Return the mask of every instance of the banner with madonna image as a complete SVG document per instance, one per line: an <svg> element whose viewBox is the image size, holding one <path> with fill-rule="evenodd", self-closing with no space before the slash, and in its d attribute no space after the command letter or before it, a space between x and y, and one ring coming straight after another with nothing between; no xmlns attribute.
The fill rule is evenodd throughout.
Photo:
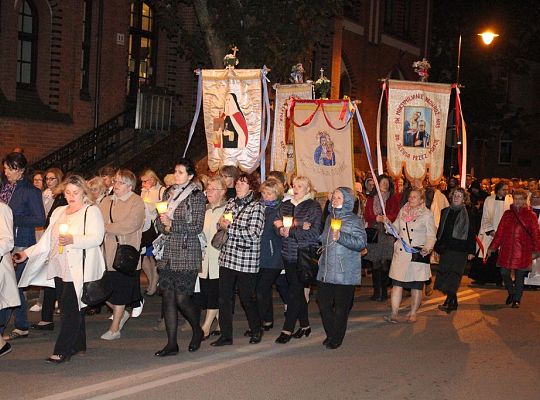
<svg viewBox="0 0 540 400"><path fill-rule="evenodd" d="M424 179L427 173L432 183L436 183L442 177L444 168L444 155L449 102L452 86L448 84L388 80L388 114L387 137L387 165L389 174L395 177L401 177L403 170L408 179Z"/></svg>
<svg viewBox="0 0 540 400"><path fill-rule="evenodd" d="M353 147L351 118L354 110L348 100L293 100L290 110L290 119L294 129L294 150L296 162L296 174L310 178L318 193L328 193L341 186L352 188L354 184Z"/></svg>

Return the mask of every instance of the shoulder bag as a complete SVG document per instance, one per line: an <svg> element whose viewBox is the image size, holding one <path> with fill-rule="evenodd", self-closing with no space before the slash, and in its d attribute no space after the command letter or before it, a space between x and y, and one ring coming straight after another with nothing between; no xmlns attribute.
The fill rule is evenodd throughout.
<svg viewBox="0 0 540 400"><path fill-rule="evenodd" d="M101 279L93 281L83 283L83 288L82 292L81 301L87 305L92 306L101 303L107 299L110 295L112 291L112 286L108 278L106 273L104 273ZM83 275L83 282L84 280L84 274L86 254L86 249L83 249L83 261L82 265ZM84 218L84 222L83 235L85 234L86 222L87 211L88 207L85 211Z"/></svg>
<svg viewBox="0 0 540 400"><path fill-rule="evenodd" d="M304 284L308 284L315 283L319 268L318 264L320 256L319 246L313 245L307 246L309 247L298 248L297 253L297 274L299 281Z"/></svg>
<svg viewBox="0 0 540 400"><path fill-rule="evenodd" d="M117 246L115 255L112 267L117 271L129 276L135 276L140 257L139 250L132 246L127 244L120 244L117 236L115 235ZM113 223L112 214L112 206L113 202L111 200L110 213L109 211L110 219L111 223Z"/></svg>
<svg viewBox="0 0 540 400"><path fill-rule="evenodd" d="M419 250L419 251L415 253L411 253L411 261L414 262L421 263L430 264L430 254L425 255L425 256L421 254L422 247L412 247L415 249ZM409 245L411 245L411 240L408 227L408 225L406 222L406 228L407 234L409 241Z"/></svg>
<svg viewBox="0 0 540 400"><path fill-rule="evenodd" d="M218 228L217 232L216 232L212 238L211 243L212 247L213 247L218 250L222 250L221 249L227 241L228 239L228 230L226 229ZM250 201L242 207L242 208L238 214L235 218L236 219L240 218L239 217L248 205L252 203L252 201Z"/></svg>

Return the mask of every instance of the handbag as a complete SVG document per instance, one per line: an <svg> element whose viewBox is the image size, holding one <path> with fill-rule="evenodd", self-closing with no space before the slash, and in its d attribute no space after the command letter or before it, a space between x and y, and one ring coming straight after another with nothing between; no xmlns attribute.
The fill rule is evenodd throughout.
<svg viewBox="0 0 540 400"><path fill-rule="evenodd" d="M365 228L366 233L367 237L367 243L378 243L378 230L375 228Z"/></svg>
<svg viewBox="0 0 540 400"><path fill-rule="evenodd" d="M153 242L159 235L155 227L154 221L151 221L151 223L150 227L146 230L142 232L141 243L141 248L151 246Z"/></svg>
<svg viewBox="0 0 540 400"><path fill-rule="evenodd" d="M217 231L212 238L211 243L212 247L213 247L218 250L222 250L221 249L227 241L229 236L228 234L228 230L219 228L218 229ZM236 221L248 205L251 204L251 200L243 206L235 218Z"/></svg>
<svg viewBox="0 0 540 400"><path fill-rule="evenodd" d="M109 297L112 292L112 286L106 274L104 273L101 279L93 281L83 283L83 288L82 292L81 301L87 305L92 306L96 305L103 302ZM82 265L83 275L83 281L84 279L84 274L86 254L86 249L83 249L83 261ZM87 212L88 206L84 215L84 219L83 236L85 233Z"/></svg>
<svg viewBox="0 0 540 400"><path fill-rule="evenodd" d="M422 247L412 247L415 249L419 250L419 251L415 253L411 253L411 261L414 262L421 263L430 264L430 254L425 255L425 256L421 254ZM408 225L406 222L406 228L407 234L409 241L409 245L411 244L411 240L408 227Z"/></svg>
<svg viewBox="0 0 540 400"><path fill-rule="evenodd" d="M305 284L310 284L315 282L318 272L319 266L318 264L320 256L319 247L314 245L297 249L297 273L299 281Z"/></svg>
<svg viewBox="0 0 540 400"><path fill-rule="evenodd" d="M218 231L216 232L212 238L211 243L212 247L213 247L218 250L222 250L221 249L228 239L228 233L227 229L218 229Z"/></svg>
<svg viewBox="0 0 540 400"><path fill-rule="evenodd" d="M112 267L117 271L129 276L135 276L140 257L139 250L132 246L127 244L120 244L117 236L115 235L117 246L115 255ZM113 223L112 214L112 201L109 214L111 223Z"/></svg>

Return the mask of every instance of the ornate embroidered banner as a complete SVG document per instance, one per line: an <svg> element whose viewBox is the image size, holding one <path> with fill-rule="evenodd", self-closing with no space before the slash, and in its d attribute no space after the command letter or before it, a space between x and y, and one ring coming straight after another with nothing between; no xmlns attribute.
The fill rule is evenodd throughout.
<svg viewBox="0 0 540 400"><path fill-rule="evenodd" d="M261 70L257 69L250 70L240 69L225 69L223 70L202 70L202 87L205 131L207 140L209 169L214 172L224 165L234 165L245 171L254 170L259 160L261 141L262 103Z"/></svg>
<svg viewBox="0 0 540 400"><path fill-rule="evenodd" d="M329 192L340 186L352 188L354 183L352 128L351 120L352 114L349 101L339 100L296 100L291 107L290 114L291 122L294 126L294 146L296 161L296 173L310 178L319 193Z"/></svg>
<svg viewBox="0 0 540 400"><path fill-rule="evenodd" d="M288 144L287 140L288 136L287 131L290 125L286 122L288 105L287 100L291 98L302 99L313 99L313 90L311 82L302 84L290 84L284 85L276 84L274 88L276 92L275 97L275 110L274 125L272 141L271 158L270 169L286 172L288 159L287 154L288 148Z"/></svg>
<svg viewBox="0 0 540 400"><path fill-rule="evenodd" d="M388 80L388 107L387 144L387 165L389 174L395 177L401 177L403 170L408 179L423 179L429 170L429 178L432 183L437 182L443 174L447 118L451 88L451 84L443 84Z"/></svg>

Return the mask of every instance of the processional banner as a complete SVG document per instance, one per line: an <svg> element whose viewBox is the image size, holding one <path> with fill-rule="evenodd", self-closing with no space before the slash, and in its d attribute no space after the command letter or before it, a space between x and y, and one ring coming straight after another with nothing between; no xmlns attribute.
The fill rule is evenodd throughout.
<svg viewBox="0 0 540 400"><path fill-rule="evenodd" d="M423 179L429 170L429 178L432 183L436 182L443 176L447 118L451 88L451 84L444 84L388 80L388 87L387 163L389 174L395 177L401 176L403 170L408 179Z"/></svg>
<svg viewBox="0 0 540 400"><path fill-rule="evenodd" d="M259 160L262 122L262 104L261 69L231 69L217 70L202 70L202 82L204 121L208 152L208 163L210 171L214 172L224 165L238 166L241 170L250 171L256 167Z"/></svg>
<svg viewBox="0 0 540 400"><path fill-rule="evenodd" d="M303 83L301 84L290 84L284 85L276 84L274 88L276 92L275 97L275 110L274 125L272 141L271 158L270 169L287 172L288 156L288 134L289 124L287 122L287 112L289 105L288 100L293 98L298 99L313 99L313 88L311 83Z"/></svg>
<svg viewBox="0 0 540 400"><path fill-rule="evenodd" d="M310 178L318 193L330 192L341 186L352 188L354 184L353 149L350 103L346 100L296 100L291 107L290 114L291 121L294 126L294 147L296 162L296 174Z"/></svg>

